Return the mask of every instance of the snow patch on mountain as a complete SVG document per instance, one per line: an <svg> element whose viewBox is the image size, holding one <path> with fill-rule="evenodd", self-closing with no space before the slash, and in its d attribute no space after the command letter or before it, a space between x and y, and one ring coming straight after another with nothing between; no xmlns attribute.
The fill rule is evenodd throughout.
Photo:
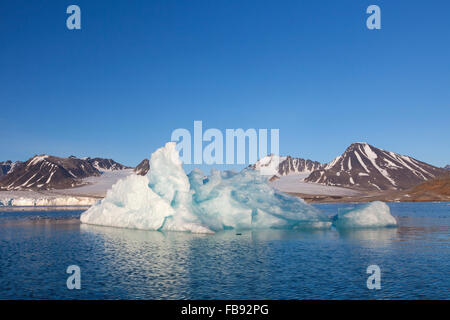
<svg viewBox="0 0 450 320"><path fill-rule="evenodd" d="M263 175L274 176L283 177L281 176L296 175L301 174L310 173L318 169L323 167L319 162L301 158L296 158L289 156L284 156L270 155L264 157L259 160L253 165L250 166L250 168L260 171Z"/></svg>

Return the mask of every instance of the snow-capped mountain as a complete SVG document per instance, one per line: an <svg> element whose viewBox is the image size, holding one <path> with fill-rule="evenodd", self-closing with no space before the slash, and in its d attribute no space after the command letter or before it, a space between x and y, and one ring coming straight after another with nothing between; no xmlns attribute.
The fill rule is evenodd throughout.
<svg viewBox="0 0 450 320"><path fill-rule="evenodd" d="M291 174L304 173L309 173L322 168L323 166L321 163L307 159L297 158L292 158L291 156L287 156L286 159L281 162L278 169L278 174L282 176Z"/></svg>
<svg viewBox="0 0 450 320"><path fill-rule="evenodd" d="M87 161L93 165L93 167L102 172L103 171L111 171L129 169L131 168L117 162L111 159L95 158L86 158Z"/></svg>
<svg viewBox="0 0 450 320"><path fill-rule="evenodd" d="M6 161L0 162L0 177L4 176L10 172L13 171L16 166L22 162L19 161L13 162L10 160Z"/></svg>
<svg viewBox="0 0 450 320"><path fill-rule="evenodd" d="M269 155L262 158L249 167L260 171L265 170L264 174L267 175L282 176L286 176L292 174L310 173L318 169L322 168L323 165L317 161L307 160L300 158L294 158L290 156L281 157L274 155Z"/></svg>
<svg viewBox="0 0 450 320"><path fill-rule="evenodd" d="M266 156L257 161L255 164L248 166L251 168L260 171L264 171L264 174L269 175L276 175L278 174L279 164L287 158L271 154L271 155Z"/></svg>
<svg viewBox="0 0 450 320"><path fill-rule="evenodd" d="M88 158L84 159L80 159L73 156L66 158L62 158L49 155L35 156L24 162L18 164L4 176L0 177L0 190L45 190L69 188L85 184L82 179L93 176L100 176L102 171L111 170L119 170L126 167L111 160L98 158L92 159Z"/></svg>
<svg viewBox="0 0 450 320"><path fill-rule="evenodd" d="M307 182L313 182L328 185L350 187L367 190L403 190L414 186L420 183L436 177L444 173L444 169L433 166L410 157L376 148L366 143L352 143L342 155L337 157L323 168L313 172L304 180Z"/></svg>
<svg viewBox="0 0 450 320"><path fill-rule="evenodd" d="M144 159L135 167L134 171L137 175L141 175L143 176L147 174L149 170L149 159Z"/></svg>

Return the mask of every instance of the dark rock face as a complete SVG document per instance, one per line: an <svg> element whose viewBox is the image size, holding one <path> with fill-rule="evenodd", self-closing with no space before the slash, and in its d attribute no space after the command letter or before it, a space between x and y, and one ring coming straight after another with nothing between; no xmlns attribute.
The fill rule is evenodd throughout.
<svg viewBox="0 0 450 320"><path fill-rule="evenodd" d="M0 177L7 175L10 172L18 165L22 162L19 161L13 162L9 160L7 161L0 162Z"/></svg>
<svg viewBox="0 0 450 320"><path fill-rule="evenodd" d="M149 159L144 159L138 164L134 170L135 173L143 176L147 174L150 168L149 161Z"/></svg>
<svg viewBox="0 0 450 320"><path fill-rule="evenodd" d="M301 158L295 158L290 156L284 157L280 157L272 155L269 155L257 161L255 164L250 165L248 167L256 170L260 170L263 168L271 168L272 174L276 176L285 176L290 174L307 173L317 170L323 167L323 165L316 161L308 160ZM277 165L274 164L274 160L280 161Z"/></svg>
<svg viewBox="0 0 450 320"><path fill-rule="evenodd" d="M101 171L111 171L129 169L131 168L117 162L111 159L95 158L87 158L86 160L94 167L98 170Z"/></svg>
<svg viewBox="0 0 450 320"><path fill-rule="evenodd" d="M322 164L316 161L301 159L303 158L292 158L291 156L287 156L285 160L281 161L278 170L278 175L284 176L293 173L311 172L322 168L323 166Z"/></svg>
<svg viewBox="0 0 450 320"><path fill-rule="evenodd" d="M45 190L70 188L84 184L82 179L93 176L100 176L102 171L107 170L119 170L128 168L110 159L94 158L80 159L73 156L67 158L63 158L47 155L41 155L35 156L27 161L16 164L13 169L10 169L8 173L0 178L0 190Z"/></svg>
<svg viewBox="0 0 450 320"><path fill-rule="evenodd" d="M328 185L349 187L366 190L402 190L410 188L420 183L439 176L445 172L445 170L417 160L413 158L376 148L366 143L354 143L348 147L346 151L322 169L314 171L304 180L307 182L313 182Z"/></svg>
<svg viewBox="0 0 450 320"><path fill-rule="evenodd" d="M10 171L11 167L12 161L9 160L7 161L0 162L0 177L5 175Z"/></svg>

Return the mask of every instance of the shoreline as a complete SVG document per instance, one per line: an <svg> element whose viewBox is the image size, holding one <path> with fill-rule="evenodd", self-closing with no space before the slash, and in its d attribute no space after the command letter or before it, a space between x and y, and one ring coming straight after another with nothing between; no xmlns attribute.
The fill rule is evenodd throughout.
<svg viewBox="0 0 450 320"><path fill-rule="evenodd" d="M80 211L80 210L84 211L90 208L90 206L81 206L72 205L70 206L0 206L0 212L21 212L43 211Z"/></svg>
<svg viewBox="0 0 450 320"><path fill-rule="evenodd" d="M413 195L415 194L407 194L400 192L388 192L384 193L363 194L358 196L349 196L327 195L315 195L296 193L287 193L290 195L298 197L311 204L312 203L366 203L375 201L390 202L409 202L413 203L420 202L450 202L450 196L443 195L429 194Z"/></svg>
<svg viewBox="0 0 450 320"><path fill-rule="evenodd" d="M87 210L92 206L79 206L73 205L71 206L0 206L0 212L22 212L45 211L83 211ZM373 201L377 201L376 199L372 200L352 199L331 199L337 196L331 196L328 198L325 196L311 196L311 194L309 198L302 198L306 202L311 205L318 204L337 204L342 203L357 204L368 203ZM446 203L446 202L450 203L450 200L417 200L411 199L408 201L390 200L386 200L383 202L392 203Z"/></svg>

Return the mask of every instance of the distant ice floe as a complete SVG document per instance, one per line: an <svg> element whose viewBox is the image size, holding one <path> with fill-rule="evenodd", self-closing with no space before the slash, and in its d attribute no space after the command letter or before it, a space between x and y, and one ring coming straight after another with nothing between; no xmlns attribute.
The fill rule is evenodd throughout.
<svg viewBox="0 0 450 320"><path fill-rule="evenodd" d="M0 199L0 206L14 207L19 206L27 207L52 206L89 206L95 204L98 200L98 199L87 197L80 197L64 196L59 197L42 197L38 198L30 197L5 197Z"/></svg>
<svg viewBox="0 0 450 320"><path fill-rule="evenodd" d="M206 178L198 168L187 175L183 169L175 143L170 142L153 153L150 160L150 172L145 176L131 175L114 184L103 200L90 208L81 215L81 222L88 224L148 230L186 231L196 233L211 233L228 229L264 229L269 228L290 229L331 228L332 222L329 217L314 207L305 203L302 199L279 192L267 183L267 177L261 176L259 172L248 168L238 173L214 171ZM368 221L375 221L372 210L358 211L361 217L367 215ZM363 225L357 218L354 222ZM376 203L374 209L381 208ZM385 207L382 214L386 215Z"/></svg>
<svg viewBox="0 0 450 320"><path fill-rule="evenodd" d="M396 219L391 215L389 206L383 202L379 201L376 201L371 203L365 204L357 208L340 212L334 218L333 224L336 228L341 229L371 228L386 227L393 227L397 226Z"/></svg>

